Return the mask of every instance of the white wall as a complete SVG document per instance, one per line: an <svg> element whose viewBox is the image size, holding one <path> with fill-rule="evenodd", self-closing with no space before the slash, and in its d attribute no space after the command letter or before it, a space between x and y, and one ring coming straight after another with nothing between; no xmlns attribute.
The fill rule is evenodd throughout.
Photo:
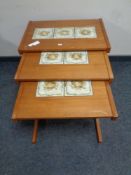
<svg viewBox="0 0 131 175"><path fill-rule="evenodd" d="M17 48L21 39L27 23L30 20L38 20L67 19L75 19L98 18L103 18L108 34L112 47L111 55L131 55L131 0L72 0L32 0L1 0L0 5L0 56L13 56L18 55Z"/></svg>

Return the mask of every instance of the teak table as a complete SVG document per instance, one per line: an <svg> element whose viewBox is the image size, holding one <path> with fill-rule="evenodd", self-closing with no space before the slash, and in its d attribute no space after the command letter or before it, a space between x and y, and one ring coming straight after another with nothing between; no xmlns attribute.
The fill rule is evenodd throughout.
<svg viewBox="0 0 131 175"><path fill-rule="evenodd" d="M113 79L113 75L109 59L105 51L90 51L89 50L88 55L89 64L60 64L62 65L56 64L39 64L40 57L40 53L23 53L22 56L21 60L16 73L15 78L16 81L31 81L50 80L101 80L106 80L110 81Z"/></svg>
<svg viewBox="0 0 131 175"><path fill-rule="evenodd" d="M25 32L19 47L19 52L21 55L21 60L16 73L15 78L16 81L20 82L20 87L14 108L12 118L14 120L34 120L34 129L33 134L32 143L36 143L37 137L38 128L38 124L39 120L46 119L75 119L90 118L95 119L98 142L101 143L102 141L102 136L99 118L110 118L115 120L118 116L115 104L111 90L110 85L114 77L112 71L109 59L107 54L110 50L110 44L103 24L102 19L94 19L92 20L76 20L54 21L30 21ZM41 98L36 97L36 90L38 81L42 81L43 80L50 80L48 81L57 80L91 80L92 84L93 96L71 96L39 97ZM56 39L52 38L48 39L32 39L33 33L36 28L45 28L80 27L86 27L94 26L96 30L97 36L96 38L62 38ZM89 64L39 64L41 52L52 51L83 51L88 51ZM37 45L29 47L30 42L31 43L35 41L41 42Z"/></svg>
<svg viewBox="0 0 131 175"><path fill-rule="evenodd" d="M64 51L71 50L69 51L76 50L89 50L93 51L95 50L97 51L104 50L108 52L110 51L110 45L105 29L102 19L93 19L89 20L69 20L45 21L30 21L28 24L22 39L20 45L18 49L21 54L25 52L33 52L50 51ZM32 41L32 38L35 28L52 28L73 27L84 27L87 26L93 26L96 28L97 38L80 38L52 39L41 39L40 41L40 45L33 47L28 47L28 44L35 40L33 39Z"/></svg>

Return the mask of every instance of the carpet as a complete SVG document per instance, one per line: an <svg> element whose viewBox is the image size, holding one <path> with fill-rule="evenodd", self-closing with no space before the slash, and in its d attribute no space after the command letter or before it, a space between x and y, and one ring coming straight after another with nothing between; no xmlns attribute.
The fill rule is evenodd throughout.
<svg viewBox="0 0 131 175"><path fill-rule="evenodd" d="M33 125L32 121L14 122L11 119L12 112L16 97L19 85L13 80L18 64L18 62L0 62L0 175L25 175L29 174L34 175L86 175L130 175L131 173L131 62L125 61L126 62L113 61L112 64L115 79L112 84L112 89L115 99L119 115L119 119L115 121L102 119L101 122L103 137L103 143L99 144L97 143L94 120L82 119L84 120L50 120L47 124L44 120L40 122L37 144L33 145L31 142L32 136Z"/></svg>

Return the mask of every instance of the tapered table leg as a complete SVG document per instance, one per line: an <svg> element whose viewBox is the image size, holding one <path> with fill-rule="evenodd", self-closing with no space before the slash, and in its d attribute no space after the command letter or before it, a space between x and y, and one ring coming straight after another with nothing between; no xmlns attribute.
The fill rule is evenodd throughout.
<svg viewBox="0 0 131 175"><path fill-rule="evenodd" d="M38 122L40 121L36 120L34 122L34 126L32 140L32 142L34 145L37 141L38 127Z"/></svg>
<svg viewBox="0 0 131 175"><path fill-rule="evenodd" d="M112 117L111 120L115 121L117 118L116 117Z"/></svg>
<svg viewBox="0 0 131 175"><path fill-rule="evenodd" d="M102 134L100 124L100 120L99 119L95 119L96 128L97 138L99 143L102 143Z"/></svg>

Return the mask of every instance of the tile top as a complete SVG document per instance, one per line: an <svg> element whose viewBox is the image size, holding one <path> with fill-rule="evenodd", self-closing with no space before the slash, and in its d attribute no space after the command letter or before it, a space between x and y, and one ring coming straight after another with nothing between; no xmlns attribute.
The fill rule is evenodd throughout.
<svg viewBox="0 0 131 175"><path fill-rule="evenodd" d="M89 63L88 58L88 52L86 51L78 51L74 52L42 52L40 57L40 61L39 64L87 64Z"/></svg>
<svg viewBox="0 0 131 175"><path fill-rule="evenodd" d="M53 30L55 29L51 28L36 28L34 31L32 39L46 39L53 38Z"/></svg>
<svg viewBox="0 0 131 175"><path fill-rule="evenodd" d="M54 28L54 38L74 38L74 28L72 27L68 27L64 28Z"/></svg>
<svg viewBox="0 0 131 175"><path fill-rule="evenodd" d="M38 82L36 93L36 97L51 96L63 96L64 94L64 89L63 91L64 87L64 82L60 81L41 81L43 82Z"/></svg>
<svg viewBox="0 0 131 175"><path fill-rule="evenodd" d="M85 96L92 95L92 91L91 82L89 81L67 81L65 87L65 96Z"/></svg>
<svg viewBox="0 0 131 175"><path fill-rule="evenodd" d="M65 52L64 63L67 64L88 64L89 63L88 60L88 55L87 51L80 51L78 52Z"/></svg>
<svg viewBox="0 0 131 175"><path fill-rule="evenodd" d="M96 38L97 36L96 32L95 27L79 27L75 28L75 37L78 38Z"/></svg>
<svg viewBox="0 0 131 175"><path fill-rule="evenodd" d="M42 52L40 58L40 60L39 64L63 64L63 53L61 52Z"/></svg>
<svg viewBox="0 0 131 175"><path fill-rule="evenodd" d="M40 83L39 81L37 86L36 93L36 97L53 96L84 96L93 95L91 82L89 81L41 81Z"/></svg>
<svg viewBox="0 0 131 175"><path fill-rule="evenodd" d="M56 28L35 28L32 39L54 39L71 38L97 38L96 30L94 26L86 27L86 26L84 27L72 27Z"/></svg>

